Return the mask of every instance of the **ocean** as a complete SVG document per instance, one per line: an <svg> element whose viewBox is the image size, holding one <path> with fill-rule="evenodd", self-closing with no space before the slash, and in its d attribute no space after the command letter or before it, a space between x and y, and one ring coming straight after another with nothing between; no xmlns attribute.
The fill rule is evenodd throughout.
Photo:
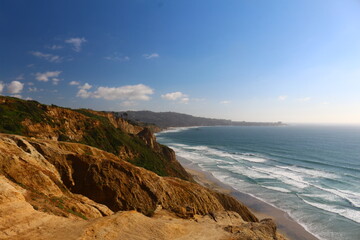
<svg viewBox="0 0 360 240"><path fill-rule="evenodd" d="M299 223L308 231L320 239L335 240L360 240L360 126L289 125L278 127L236 127L230 126L179 128L166 131L157 134L157 140L175 150L177 155L190 161L193 165L211 173L215 178L241 192L246 193L288 213L293 219Z"/></svg>

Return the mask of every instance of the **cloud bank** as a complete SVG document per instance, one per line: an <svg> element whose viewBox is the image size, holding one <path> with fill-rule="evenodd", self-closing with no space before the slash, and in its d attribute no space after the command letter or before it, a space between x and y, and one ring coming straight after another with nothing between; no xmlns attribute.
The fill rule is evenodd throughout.
<svg viewBox="0 0 360 240"><path fill-rule="evenodd" d="M68 84L73 86L77 85L80 85L80 82L76 81L72 81Z"/></svg>
<svg viewBox="0 0 360 240"><path fill-rule="evenodd" d="M161 95L162 98L167 100L174 101L178 101L182 103L188 103L190 99L189 99L187 95L183 93L178 91L179 92L166 93L168 94Z"/></svg>
<svg viewBox="0 0 360 240"><path fill-rule="evenodd" d="M50 78L54 81L52 82L57 82L58 79L57 78L61 73L61 71L47 71L49 72L39 73L39 72L35 74L35 78L39 81L48 82Z"/></svg>
<svg viewBox="0 0 360 240"><path fill-rule="evenodd" d="M79 86L79 90L76 96L83 98L93 98L109 100L123 100L128 103L135 101L146 101L150 100L150 95L154 94L154 90L147 86L142 84L134 85L130 85L119 87L99 87L94 91L89 91L93 86L85 82L85 85Z"/></svg>
<svg viewBox="0 0 360 240"><path fill-rule="evenodd" d="M18 81L12 81L11 83L7 85L7 91L11 94L18 94L22 92L24 85L24 84Z"/></svg>
<svg viewBox="0 0 360 240"><path fill-rule="evenodd" d="M32 54L32 55L37 57L48 61L51 62L59 63L63 61L63 58L59 56L51 54L48 54L37 51L31 51L30 54Z"/></svg>

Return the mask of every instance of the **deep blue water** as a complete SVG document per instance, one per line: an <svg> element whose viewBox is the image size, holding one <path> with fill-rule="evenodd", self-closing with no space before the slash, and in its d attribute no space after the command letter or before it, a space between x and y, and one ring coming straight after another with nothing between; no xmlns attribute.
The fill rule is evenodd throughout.
<svg viewBox="0 0 360 240"><path fill-rule="evenodd" d="M240 191L254 196L272 205L285 211L309 231L321 239L333 239L360 240L360 126L314 126L296 125L280 127L207 127L185 128L167 131L157 134L158 141L173 148L178 156L185 158L206 171L210 172L221 181Z"/></svg>

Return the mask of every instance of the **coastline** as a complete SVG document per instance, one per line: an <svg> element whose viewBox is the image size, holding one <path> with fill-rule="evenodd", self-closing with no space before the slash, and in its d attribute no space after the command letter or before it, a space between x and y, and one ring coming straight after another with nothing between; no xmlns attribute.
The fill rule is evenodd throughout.
<svg viewBox="0 0 360 240"><path fill-rule="evenodd" d="M310 233L300 224L291 218L288 213L254 197L248 194L241 192L222 182L217 179L209 172L204 171L195 165L190 161L186 159L177 156L177 159L189 174L193 176L194 180L201 185L216 191L228 194L234 197L248 207L259 219L268 218L272 218L276 223L279 232L288 238L292 240L320 240Z"/></svg>

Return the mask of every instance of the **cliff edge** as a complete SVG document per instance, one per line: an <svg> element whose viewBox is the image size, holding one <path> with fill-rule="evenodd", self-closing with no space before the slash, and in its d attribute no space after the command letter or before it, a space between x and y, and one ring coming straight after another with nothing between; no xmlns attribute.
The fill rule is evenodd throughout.
<svg viewBox="0 0 360 240"><path fill-rule="evenodd" d="M113 113L99 112L86 109L73 110L52 105L44 105L34 101L27 101L15 98L0 96L0 239L165 239L285 239L277 232L275 223L270 219L258 220L246 207L231 196L213 191L197 184L176 159L175 154L173 150L156 142L153 130L143 126L134 124L123 118L116 117Z"/></svg>
<svg viewBox="0 0 360 240"><path fill-rule="evenodd" d="M277 233L275 224L270 220L259 221L246 207L229 196L211 191L197 184L172 177L161 177L149 171L131 164L110 153L83 144L62 142L50 140L42 140L7 134L0 134L0 219L1 239L93 239L148 239L149 234L156 239L260 239L282 239Z"/></svg>

